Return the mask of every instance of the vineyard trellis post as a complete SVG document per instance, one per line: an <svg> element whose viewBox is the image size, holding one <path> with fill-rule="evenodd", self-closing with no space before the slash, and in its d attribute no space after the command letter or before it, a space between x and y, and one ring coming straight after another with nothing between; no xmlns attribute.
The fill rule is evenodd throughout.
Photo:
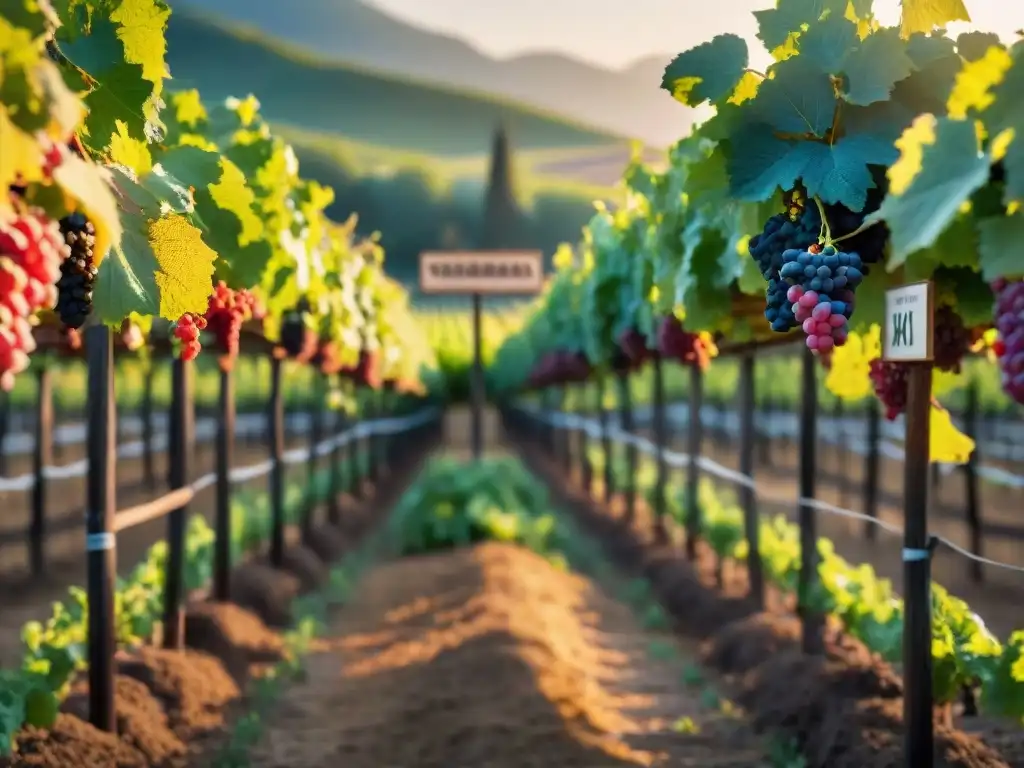
<svg viewBox="0 0 1024 768"><path fill-rule="evenodd" d="M475 291L472 295L473 349L472 378L471 383L472 437L472 455L475 460L481 460L483 451L483 431L482 422L485 397L486 397L482 354L482 297L480 293Z"/></svg>
<svg viewBox="0 0 1024 768"><path fill-rule="evenodd" d="M46 469L53 464L54 420L53 393L53 380L51 366L45 360L37 370L36 415L37 432L33 450L33 460L32 513L29 536L31 573L37 578L45 572L45 553L47 496Z"/></svg>
<svg viewBox="0 0 1024 768"><path fill-rule="evenodd" d="M337 439L332 444L328 459L330 468L329 475L330 479L326 513L328 522L333 525L338 525L340 521L340 511L339 498L342 491L342 482L343 460L342 447ZM333 435L338 436L348 427L346 418L342 409L333 409L332 424Z"/></svg>
<svg viewBox="0 0 1024 768"><path fill-rule="evenodd" d="M656 448L656 474L654 490L654 531L655 541L659 544L664 544L668 537L665 523L666 507L666 497L668 478L668 468L665 453L669 436L668 432L669 426L666 411L664 377L664 362L659 350L654 352L652 362L652 414L654 437Z"/></svg>
<svg viewBox="0 0 1024 768"><path fill-rule="evenodd" d="M590 455L590 432L581 424L578 435L578 442L581 467L581 484L588 497L593 498L593 466ZM579 403L578 411L580 415L586 417L587 413L587 399L588 389L587 380L578 383Z"/></svg>
<svg viewBox="0 0 1024 768"><path fill-rule="evenodd" d="M233 463L235 443L234 439L236 414L235 397L235 382L233 371L225 367L219 371L219 393L217 427L216 491L215 531L216 535L215 550L213 594L215 600L225 602L230 598L231 547L230 543L231 525L231 498L232 486L230 474Z"/></svg>
<svg viewBox="0 0 1024 768"><path fill-rule="evenodd" d="M701 455L703 439L703 424L701 415L704 399L703 372L699 364L689 364L689 408L687 452L689 456L686 473L685 496L685 527L686 531L685 548L687 558L692 561L696 559L696 546L702 523L699 505L699 490L700 474L699 459Z"/></svg>
<svg viewBox="0 0 1024 768"><path fill-rule="evenodd" d="M744 527L748 550L747 560L750 594L756 606L762 610L764 606L764 584L759 541L760 524L756 494L753 484L754 471L756 390L756 354L754 350L746 350L740 359L739 392L740 424L740 443L739 470L752 484L743 485L740 492L744 516Z"/></svg>
<svg viewBox="0 0 1024 768"><path fill-rule="evenodd" d="M903 650L905 753L907 764L922 768L930 768L934 765L931 599L931 560L935 542L928 534L927 515L929 486L932 365L934 358L934 286L929 280L906 285L886 291L883 360L908 365L904 475L904 607Z"/></svg>
<svg viewBox="0 0 1024 768"><path fill-rule="evenodd" d="M978 449L975 443L975 448L962 468L964 480L965 510L969 531L970 546L972 553L980 557L983 555L983 524L980 506L977 472L978 462ZM978 387L976 379L972 376L967 385L964 415L965 434L973 440L978 440ZM978 560L969 560L970 577L978 584L984 581L984 565Z"/></svg>
<svg viewBox="0 0 1024 768"><path fill-rule="evenodd" d="M154 369L153 360L149 359L145 363L140 413L142 424L142 461L143 477L146 487L152 490L155 486L154 454L153 441L154 436L153 425L153 389Z"/></svg>
<svg viewBox="0 0 1024 768"><path fill-rule="evenodd" d="M308 415L310 419L307 466L307 489L303 501L300 525L302 540L306 547L312 542L318 493L316 486L320 461L318 450L324 432L322 421L324 415L323 400L325 390L323 374L318 371L314 375L313 396L308 408Z"/></svg>
<svg viewBox="0 0 1024 768"><path fill-rule="evenodd" d="M839 505L845 507L848 500L849 480L848 475L845 471L846 447L845 406L842 398L836 397L833 404L832 417L834 427L833 432L833 444L832 449L835 471L835 479L839 496Z"/></svg>
<svg viewBox="0 0 1024 768"><path fill-rule="evenodd" d="M116 648L114 604L116 577L116 537L114 528L116 509L115 447L116 443L113 378L113 343L111 330L100 323L88 328L84 334L87 359L87 453L88 457L86 529L88 616L88 649L89 715L91 724L103 731L112 732L116 727L114 688L114 655Z"/></svg>
<svg viewBox="0 0 1024 768"><path fill-rule="evenodd" d="M867 442L864 459L863 490L863 502L865 514L875 520L878 516L878 496L880 459L881 421L881 407L876 397L870 397L866 413L867 423ZM864 527L865 538L870 541L875 541L877 537L877 526L872 522L866 521Z"/></svg>
<svg viewBox="0 0 1024 768"><path fill-rule="evenodd" d="M802 647L805 653L816 655L823 653L823 623L811 601L819 579L818 564L816 511L810 502L816 498L816 482L817 420L818 414L817 361L810 349L803 349L801 359L801 400L799 432L799 486L800 500L799 507L800 551L801 561L798 579L798 610L802 627Z"/></svg>
<svg viewBox="0 0 1024 768"><path fill-rule="evenodd" d="M554 429L558 447L558 456L567 476L571 477L573 469L572 450L569 431L563 426L559 426ZM569 394L566 384L562 383L558 388L557 407L560 413L568 412Z"/></svg>
<svg viewBox="0 0 1024 768"><path fill-rule="evenodd" d="M635 444L631 441L625 446L626 458L626 475L624 479L625 510L626 520L632 522L635 516L636 508L638 460L638 452ZM635 429L631 382L631 369L623 368L616 372L619 389L619 412L621 429L631 435Z"/></svg>
<svg viewBox="0 0 1024 768"><path fill-rule="evenodd" d="M269 477L270 502L272 521L270 556L271 565L278 568L283 565L285 545L285 511L284 506L285 484L285 475L284 455L285 450L283 376L284 360L278 355L274 355L271 360L269 414L270 460L272 464Z"/></svg>
<svg viewBox="0 0 1024 768"><path fill-rule="evenodd" d="M607 374L603 371L598 371L596 378L594 392L600 434L599 449L602 456L602 499L606 502L610 502L614 491L613 458L609 413L606 402L607 388Z"/></svg>
<svg viewBox="0 0 1024 768"><path fill-rule="evenodd" d="M167 551L164 598L163 635L164 648L181 648L184 641L184 555L186 522L188 503L176 507L168 514ZM171 423L175 425L175 438L173 451L170 457L170 468L171 490L187 487L191 480L190 473L195 444L195 429L192 368L191 362L176 358L172 365L172 404Z"/></svg>

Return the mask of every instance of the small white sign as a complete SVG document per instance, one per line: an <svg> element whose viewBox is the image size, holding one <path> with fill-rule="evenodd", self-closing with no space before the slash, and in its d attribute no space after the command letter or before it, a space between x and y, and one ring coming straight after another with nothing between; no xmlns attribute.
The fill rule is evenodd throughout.
<svg viewBox="0 0 1024 768"><path fill-rule="evenodd" d="M931 361L933 357L933 290L931 281L922 281L887 290L883 344L883 359L894 362Z"/></svg>
<svg viewBox="0 0 1024 768"><path fill-rule="evenodd" d="M425 252L420 255L420 289L428 294L521 294L532 295L540 293L544 286L543 254L539 251L496 250L492 251L440 252Z"/></svg>

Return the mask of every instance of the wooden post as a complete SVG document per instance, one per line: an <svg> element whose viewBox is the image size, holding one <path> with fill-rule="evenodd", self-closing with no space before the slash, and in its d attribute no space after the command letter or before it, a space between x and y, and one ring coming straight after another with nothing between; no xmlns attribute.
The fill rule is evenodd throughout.
<svg viewBox="0 0 1024 768"><path fill-rule="evenodd" d="M968 460L962 467L964 482L966 518L969 530L970 547L972 552L979 557L983 555L983 524L977 478L978 451L977 443ZM967 435L977 441L978 427L978 395L977 382L972 378L967 386L965 410L965 430ZM984 582L984 566L980 561L968 560L971 579L977 583Z"/></svg>
<svg viewBox="0 0 1024 768"><path fill-rule="evenodd" d="M154 435L153 424L153 360L147 360L144 375L141 408L143 453L142 457L144 482L147 488L154 489L156 485L153 450L153 439Z"/></svg>
<svg viewBox="0 0 1024 768"><path fill-rule="evenodd" d="M285 548L285 472L284 457L285 447L284 424L283 369L283 360L275 356L271 360L270 406L269 411L270 457L272 464L269 481L270 500L272 519L270 558L272 566L280 568L283 564Z"/></svg>
<svg viewBox="0 0 1024 768"><path fill-rule="evenodd" d="M308 439L309 456L307 462L307 488L302 509L301 530L303 543L308 546L313 539L316 513L318 472L320 463L317 451L324 433L322 421L324 415L323 402L323 375L317 372L315 378L313 398L308 411L311 423Z"/></svg>
<svg viewBox="0 0 1024 768"><path fill-rule="evenodd" d="M669 436L669 427L665 405L664 364L660 352L656 352L653 359L652 386L652 412L654 439L657 448L656 465L656 475L654 495L654 512L655 518L654 529L655 541L659 544L667 543L668 535L665 520L667 505L666 495L668 478L668 468L665 454Z"/></svg>
<svg viewBox="0 0 1024 768"><path fill-rule="evenodd" d="M47 483L45 475L46 468L53 464L53 445L54 423L52 372L47 364L43 363L37 369L37 388L36 413L37 429L33 455L32 515L29 536L29 544L31 571L34 576L41 577L45 571L46 513L47 501Z"/></svg>
<svg viewBox="0 0 1024 768"><path fill-rule="evenodd" d="M482 424L485 394L485 387L482 354L482 296L478 293L474 293L472 297L473 329L473 363L471 400L472 398L472 453L474 460L481 460L483 452L483 429Z"/></svg>
<svg viewBox="0 0 1024 768"><path fill-rule="evenodd" d="M164 590L163 645L169 649L183 648L184 640L184 614L183 605L186 588L184 582L186 518L188 511L188 504L174 510L168 514L167 544L168 550ZM170 457L170 473L172 490L189 485L191 464L195 445L194 422L194 408L191 371L193 365L180 359L174 359L172 374L172 421L177 424L175 451Z"/></svg>
<svg viewBox="0 0 1024 768"><path fill-rule="evenodd" d="M229 600L230 592L231 546L231 502L232 488L230 474L233 464L236 409L233 371L221 369L219 381L219 404L217 426L215 549L213 595L215 600L225 602Z"/></svg>
<svg viewBox="0 0 1024 768"><path fill-rule="evenodd" d="M799 456L799 485L801 501L799 505L801 564L798 580L798 610L802 627L802 646L805 653L818 655L824 652L822 619L808 602L808 598L814 591L819 580L818 565L816 511L807 501L816 499L816 471L818 391L817 382L817 360L809 349L803 349L802 363Z"/></svg>
<svg viewBox="0 0 1024 768"><path fill-rule="evenodd" d="M327 517L329 524L337 526L340 522L340 496L342 492L342 448L336 441L332 446L329 459L330 463L330 488L327 506ZM346 420L343 413L340 409L334 409L332 423L332 434L337 439L346 428Z"/></svg>
<svg viewBox="0 0 1024 768"><path fill-rule="evenodd" d="M624 490L627 521L632 522L635 516L636 506L638 463L638 454L636 445L631 442L626 445L626 474ZM619 409L621 429L630 435L634 434L635 426L631 387L630 371L627 369L616 372L619 386Z"/></svg>
<svg viewBox="0 0 1024 768"><path fill-rule="evenodd" d="M685 498L685 522L686 534L685 549L688 559L695 560L697 539L700 534L702 523L699 502L699 491L700 471L698 461L701 455L703 438L703 425L701 415L703 403L703 372L698 364L689 365L690 382L688 438L687 452L690 458L686 473Z"/></svg>
<svg viewBox="0 0 1024 768"><path fill-rule="evenodd" d="M739 399L740 413L740 445L739 468L741 473L753 482L754 476L754 457L756 440L754 423L756 406L755 355L754 351L747 351L740 361ZM763 610L765 602L763 571L759 548L759 536L760 524L756 493L753 487L743 486L740 491L740 495L744 512L744 527L748 550L747 562L751 597L758 610Z"/></svg>
<svg viewBox="0 0 1024 768"><path fill-rule="evenodd" d="M114 599L116 579L116 540L114 521L116 510L116 431L113 384L113 343L111 330L101 323L88 328L84 334L88 368L87 387L87 454L88 458L86 528L88 619L88 658L89 718L92 725L102 731L115 732L117 723L114 685L116 640Z"/></svg>
<svg viewBox="0 0 1024 768"><path fill-rule="evenodd" d="M609 425L609 414L605 404L607 378L603 371L597 374L595 395L600 435L600 442L603 464L602 480L603 488L602 500L607 503L611 501L614 489L614 457Z"/></svg>
<svg viewBox="0 0 1024 768"><path fill-rule="evenodd" d="M879 448L881 436L881 411L877 398L870 396L866 413L867 419L867 440L862 494L865 513L873 519L878 518L879 466L880 455ZM865 522L864 529L865 538L871 541L875 541L877 537L877 526L870 522Z"/></svg>

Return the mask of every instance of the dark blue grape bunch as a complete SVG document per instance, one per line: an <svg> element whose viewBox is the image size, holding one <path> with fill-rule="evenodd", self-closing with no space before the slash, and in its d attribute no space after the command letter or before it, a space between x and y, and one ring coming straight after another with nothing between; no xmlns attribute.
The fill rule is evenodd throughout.
<svg viewBox="0 0 1024 768"><path fill-rule="evenodd" d="M807 347L814 351L827 354L836 346L843 346L848 336L848 322L854 310L854 291L863 279L863 262L858 254L842 252L832 245L820 246L816 244L806 249L789 249L782 254L784 263L780 271L781 278L788 286L786 296L796 324L800 323L807 336Z"/></svg>
<svg viewBox="0 0 1024 768"><path fill-rule="evenodd" d="M767 283L765 316L774 332L787 332L798 325L786 297L787 284L779 276L784 263L783 253L794 248L802 249L817 241L821 230L821 217L815 205L804 209L795 219L788 212L772 216L765 224L762 232L750 239L748 250Z"/></svg>

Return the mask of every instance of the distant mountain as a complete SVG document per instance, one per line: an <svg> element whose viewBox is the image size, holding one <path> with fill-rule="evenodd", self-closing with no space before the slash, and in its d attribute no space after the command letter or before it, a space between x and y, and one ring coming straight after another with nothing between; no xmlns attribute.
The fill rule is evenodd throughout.
<svg viewBox="0 0 1024 768"><path fill-rule="evenodd" d="M259 98L264 116L270 121L384 147L441 156L472 155L487 151L495 127L502 122L510 132L517 149L571 149L600 146L626 154L627 138L530 107L483 94L467 92L345 64L329 64L286 45L274 42L264 35L222 25L192 11L177 9L171 16L167 31L168 61L172 77L169 86L176 89L197 88L210 100L253 93ZM252 3L253 8L265 8L262 3Z"/></svg>
<svg viewBox="0 0 1024 768"><path fill-rule="evenodd" d="M691 112L672 100L658 88L662 71L670 56L651 56L621 71L603 69L558 53L530 54L503 60L493 59L459 38L430 31L402 21L361 0L288 0L284 2L241 0L169 0L174 8L189 7L213 14L231 22L242 23L325 58L511 98L659 146L666 146L685 133L694 120Z"/></svg>

